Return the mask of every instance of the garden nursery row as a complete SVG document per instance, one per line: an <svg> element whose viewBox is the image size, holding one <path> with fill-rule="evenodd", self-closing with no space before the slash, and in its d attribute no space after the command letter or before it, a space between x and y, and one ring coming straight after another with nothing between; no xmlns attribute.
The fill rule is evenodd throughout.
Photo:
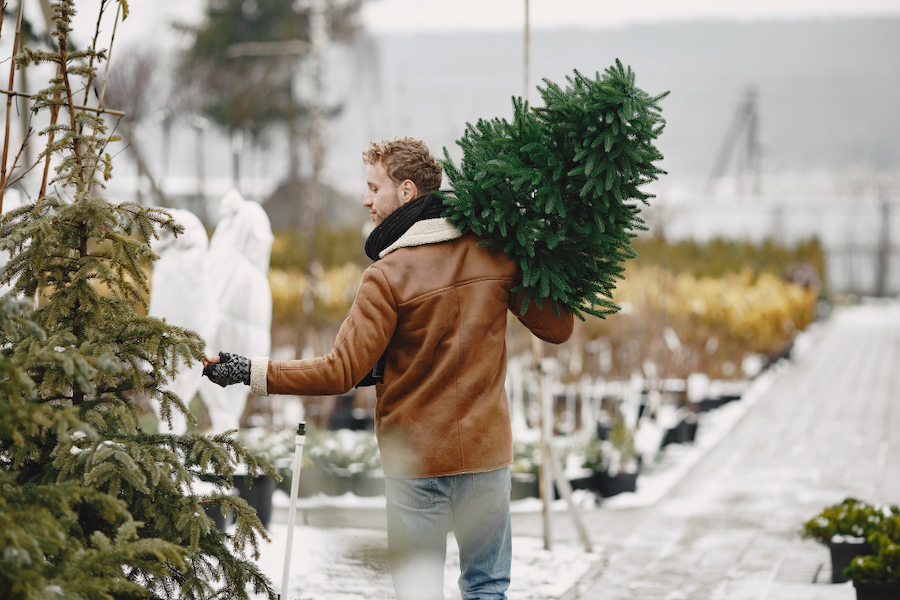
<svg viewBox="0 0 900 600"><path fill-rule="evenodd" d="M598 502L607 497L636 490L642 469L658 460L667 447L673 444L689 444L694 441L704 413L740 398L747 382L731 381L710 381L702 375L686 380L658 381L652 390L646 390L647 381L638 376L627 382L592 381L585 378L579 385L566 385L556 382L545 386L554 406L556 424L552 441L554 451L572 488L595 493ZM300 497L353 495L364 497L384 495L384 481L374 432L370 430L312 428L307 429L298 493ZM509 386L514 428L514 461L512 465L511 500L539 497L538 474L541 460L539 427L530 419L540 407L532 382L526 377L516 382ZM290 472L294 451L294 432L288 428L277 433L259 427L241 430L240 439L252 450L266 455L284 476L280 484L267 475L257 476L249 487L242 476L235 476L236 488L243 497L256 508L263 523L267 525L272 514L271 497L277 488L290 492Z"/></svg>

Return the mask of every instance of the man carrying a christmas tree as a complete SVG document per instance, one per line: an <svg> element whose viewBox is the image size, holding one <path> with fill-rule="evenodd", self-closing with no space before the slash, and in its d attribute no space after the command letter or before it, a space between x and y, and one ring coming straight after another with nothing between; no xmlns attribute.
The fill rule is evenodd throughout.
<svg viewBox="0 0 900 600"><path fill-rule="evenodd" d="M572 312L545 299L540 309L533 301L522 316L523 291L512 292L523 280L518 264L499 250L478 246L480 238L470 231L465 233L443 217L446 207L435 193L441 184L442 166L419 139L401 138L370 144L362 156L367 165L365 204L376 226L366 241L366 252L374 262L364 273L355 300L329 354L314 359L275 361L262 357L247 358L223 352L206 360L204 374L219 385L248 384L254 394L340 395L361 383L376 383L377 399L375 428L386 478L389 553L394 587L400 600L442 598L447 533L452 529L459 545L461 574L459 584L463 599L503 599L509 586L511 555L509 503L512 438L509 408L505 391L507 310L511 310L539 339L560 344L572 335Z"/></svg>

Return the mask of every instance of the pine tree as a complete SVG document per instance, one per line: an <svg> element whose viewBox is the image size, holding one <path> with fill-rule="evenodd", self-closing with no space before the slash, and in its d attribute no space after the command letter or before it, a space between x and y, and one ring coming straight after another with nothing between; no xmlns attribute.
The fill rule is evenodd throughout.
<svg viewBox="0 0 900 600"><path fill-rule="evenodd" d="M163 230L178 234L182 230L165 211L104 200L100 194L113 166L105 147L114 139L97 111L77 109L73 90L92 85L98 65L107 57L103 50L72 51L68 39L75 0L59 0L53 4L55 51L24 50L17 59L20 63L49 64L58 72L48 87L35 95L34 111L51 113L51 124L40 133L49 139L42 156L56 164L52 194L43 184L37 199L0 219L0 247L12 255L0 279L14 283L11 295L39 300L34 311L8 297L0 300L0 447L0 588L9 598L152 598L157 599L248 598L248 589L276 598L268 580L245 554L249 546L258 558L258 540L267 537L254 510L230 493L234 469L242 461L251 475L275 471L267 461L250 453L229 434L213 436L146 433L139 425L139 395L159 398L165 418L175 409L188 414L183 401L164 388L180 361L201 360L204 342L193 332L138 313L149 290L144 266L155 258L149 243ZM207 515L207 509L235 512L236 524L233 534L218 530ZM214 491L201 493L198 481L207 481Z"/></svg>
<svg viewBox="0 0 900 600"><path fill-rule="evenodd" d="M624 260L636 257L630 243L637 231L647 229L639 215L641 206L654 196L639 189L665 172L654 164L663 158L653 143L665 127L658 104L669 92L653 97L635 86L635 73L618 62L592 80L576 71L565 88L545 79L545 88L538 88L545 106L533 108L519 98L513 98L513 119L479 120L475 126L469 124L458 143L464 155L458 168L445 148L444 164L453 192L444 193L445 216L462 229L468 229L485 238L482 244L498 247L519 262L523 272L523 282L515 291L524 290L523 315L532 299L540 306L542 297L567 307L582 320L585 312L602 318L619 310L612 298L616 280L622 278Z"/></svg>

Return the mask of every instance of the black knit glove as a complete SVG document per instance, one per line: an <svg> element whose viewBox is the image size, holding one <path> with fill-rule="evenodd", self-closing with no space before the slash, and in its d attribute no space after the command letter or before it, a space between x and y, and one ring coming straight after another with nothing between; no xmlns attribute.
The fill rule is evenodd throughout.
<svg viewBox="0 0 900 600"><path fill-rule="evenodd" d="M250 384L250 360L244 356L223 352L219 352L220 363L209 363L204 367L203 374L209 378L212 382L222 387L239 383Z"/></svg>

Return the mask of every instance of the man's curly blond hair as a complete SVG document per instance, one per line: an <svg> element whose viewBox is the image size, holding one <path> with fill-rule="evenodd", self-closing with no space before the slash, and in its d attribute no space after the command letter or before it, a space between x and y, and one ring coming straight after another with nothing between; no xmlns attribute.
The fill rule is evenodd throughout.
<svg viewBox="0 0 900 600"><path fill-rule="evenodd" d="M393 139L370 143L362 153L363 162L369 165L382 164L391 180L398 185L409 178L416 186L421 197L439 189L441 184L443 169L441 163L432 156L426 144L420 140L408 137L399 137Z"/></svg>

